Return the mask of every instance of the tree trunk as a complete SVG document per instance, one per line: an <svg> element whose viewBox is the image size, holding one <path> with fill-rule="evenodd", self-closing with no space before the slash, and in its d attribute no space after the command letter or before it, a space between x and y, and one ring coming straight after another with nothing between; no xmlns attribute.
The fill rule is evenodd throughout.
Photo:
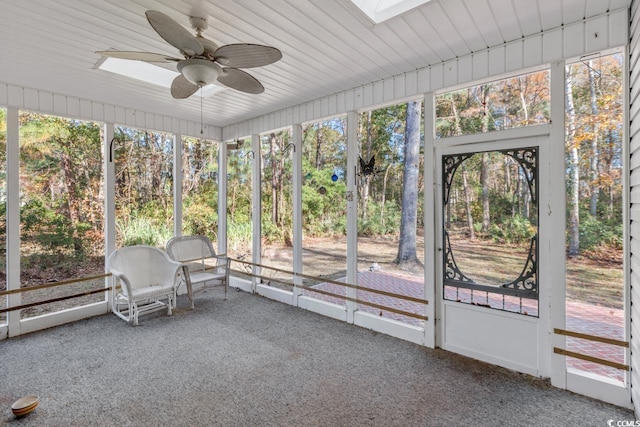
<svg viewBox="0 0 640 427"><path fill-rule="evenodd" d="M459 136L462 135L462 129L460 121L460 118L457 109L454 98L450 95L451 104L452 110L453 116L454 114L454 119L455 135Z"/></svg>
<svg viewBox="0 0 640 427"><path fill-rule="evenodd" d="M271 133L269 137L269 155L271 166L271 194L272 212L271 219L274 225L278 225L278 199L279 195L278 188L278 177L276 155L276 148L277 138L275 133Z"/></svg>
<svg viewBox="0 0 640 427"><path fill-rule="evenodd" d="M593 136L591 142L591 150L590 169L591 181L590 185L591 189L590 212L593 217L596 217L597 211L597 207L600 189L599 180L599 154L598 150L599 134L598 111L596 90L595 71L592 67L592 61L589 61L589 76L590 100L593 128Z"/></svg>
<svg viewBox="0 0 640 427"><path fill-rule="evenodd" d="M480 182L482 190L482 205L483 209L482 232L486 232L488 231L490 223L490 216L489 195L487 179L488 177L488 164L488 155L486 152L481 154L481 163Z"/></svg>
<svg viewBox="0 0 640 427"><path fill-rule="evenodd" d="M193 179L190 168L189 161L190 153L192 153L192 149L182 149L182 156L181 160L182 164L182 194L189 194L192 189ZM183 139L181 147L186 146L192 144L186 143Z"/></svg>
<svg viewBox="0 0 640 427"><path fill-rule="evenodd" d="M487 165L488 159L488 155L485 151L481 156L481 167L480 182L482 190L482 205L483 211L482 228L482 232L488 232L490 221L489 191L487 182L488 176ZM488 103L489 86L483 86L482 90L483 94L483 108L482 131L484 133L488 132L488 124L489 118L487 105Z"/></svg>
<svg viewBox="0 0 640 427"><path fill-rule="evenodd" d="M362 219L365 220L367 219L367 210L369 195L370 182L373 175L361 175L359 182L360 192L361 214ZM372 144L372 113L370 110L367 114L367 120L366 124L367 128L367 158L364 159L369 162L370 149ZM361 152L365 150L361 150Z"/></svg>
<svg viewBox="0 0 640 427"><path fill-rule="evenodd" d="M383 185L381 203L381 216L382 228L384 231L385 227L385 212L386 196L388 177L388 175L391 169L391 165L388 165L386 168L383 180ZM406 145L405 148L406 150Z"/></svg>
<svg viewBox="0 0 640 427"><path fill-rule="evenodd" d="M471 239L475 239L475 234L473 224L473 220L471 210L471 196L470 191L468 186L467 173L465 166L463 164L461 165L463 182L463 187L465 199L465 205L466 211L467 223L469 230L469 236Z"/></svg>
<svg viewBox="0 0 640 427"><path fill-rule="evenodd" d="M315 168L318 169L320 168L321 160L321 145L322 140L321 135L321 128L320 124L316 124L318 125L314 125L314 126L316 130L316 149L315 164Z"/></svg>
<svg viewBox="0 0 640 427"><path fill-rule="evenodd" d="M521 184L519 186L521 193L520 198L522 201L522 216L528 219L530 216L530 189L528 185L527 180L525 175L526 173L523 168L519 168L519 172Z"/></svg>
<svg viewBox="0 0 640 427"><path fill-rule="evenodd" d="M416 245L419 170L420 160L420 133L421 101L408 102L406 117L406 127L404 153L404 167L402 193L402 206L399 247L395 263L401 265L422 265L417 256Z"/></svg>
<svg viewBox="0 0 640 427"><path fill-rule="evenodd" d="M579 252L580 239L579 241L579 161L578 144L575 140L576 128L576 122L575 111L572 92L572 66L568 66L565 78L566 108L568 126L567 127L566 141L570 148L569 169L569 175L567 180L569 195L567 202L567 206L569 213L569 242L568 255L577 255Z"/></svg>
<svg viewBox="0 0 640 427"><path fill-rule="evenodd" d="M80 214L79 197L76 185L77 180L74 173L75 169L72 159L68 154L64 153L60 156L61 167L64 183L68 196L68 210L71 223L74 251L77 256L82 253L82 240L77 228L80 224Z"/></svg>
<svg viewBox="0 0 640 427"><path fill-rule="evenodd" d="M609 148L609 154L607 161L607 166L608 174L611 178L614 174L613 160L614 156L613 154L615 147L614 138L612 130L607 131L607 141ZM614 210L614 187L611 181L608 186L609 193L607 214L607 219L610 220L612 219Z"/></svg>
<svg viewBox="0 0 640 427"><path fill-rule="evenodd" d="M528 107L525 96L525 89L527 78L528 77L521 77L519 78L520 90L520 99L523 112L523 120L525 125L529 125L529 116Z"/></svg>
<svg viewBox="0 0 640 427"><path fill-rule="evenodd" d="M509 156L504 156L504 175L505 185L503 195L507 195L510 194L511 190L511 181L510 164L510 160Z"/></svg>

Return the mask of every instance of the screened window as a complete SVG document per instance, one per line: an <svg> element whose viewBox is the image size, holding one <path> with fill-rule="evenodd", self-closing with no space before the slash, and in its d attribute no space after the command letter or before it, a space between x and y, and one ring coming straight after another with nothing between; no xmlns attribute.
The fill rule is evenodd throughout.
<svg viewBox="0 0 640 427"><path fill-rule="evenodd" d="M443 156L442 163L444 191L443 196L444 299L524 314L538 316L537 246L538 224L538 171L537 148L530 148L461 154Z"/></svg>
<svg viewBox="0 0 640 427"><path fill-rule="evenodd" d="M118 247L142 244L163 248L173 234L173 135L119 126L116 130L117 140L114 157L115 165L116 243Z"/></svg>
<svg viewBox="0 0 640 427"><path fill-rule="evenodd" d="M625 168L624 153L625 140L624 129L624 99L625 87L623 54L591 57L580 62L568 64L565 71L566 105L565 180L566 198L566 326L568 330L619 340L625 340L624 267L625 234L624 219ZM625 363L625 348L571 337L567 341L567 349L592 356L605 356L609 361ZM566 362L570 367L621 381L625 378L622 370L584 360L569 357Z"/></svg>
<svg viewBox="0 0 640 427"><path fill-rule="evenodd" d="M236 149L228 150L227 189L227 254L232 258L251 262L252 258L252 163L255 159L255 154L252 150L248 140L241 140ZM233 265L244 270L250 270L245 266L239 266Z"/></svg>
<svg viewBox="0 0 640 427"><path fill-rule="evenodd" d="M436 95L436 138L442 138L481 133L548 123L550 118L550 101L549 70L537 72L487 83Z"/></svg>
<svg viewBox="0 0 640 427"><path fill-rule="evenodd" d="M419 300L424 298L424 267L423 180L422 131L421 126L423 114L422 102L417 100L364 112L359 116L359 164L356 177L358 196L358 285L357 296L362 302L358 309L378 316L417 325L423 324L420 315L424 314L424 305L419 302L388 295L383 298L376 291L388 292ZM381 302L388 310L372 305Z"/></svg>
<svg viewBox="0 0 640 427"><path fill-rule="evenodd" d="M210 238L213 242L217 242L218 216L218 144L213 141L188 137L183 137L182 142L182 169L183 235L204 235Z"/></svg>
<svg viewBox="0 0 640 427"><path fill-rule="evenodd" d="M294 149L291 139L291 129L261 135L261 152L262 160L261 183L261 200L262 264L282 269L288 271L292 271L293 250L293 232L292 225L293 217L292 186L293 179L292 170L293 163L291 154ZM291 275L273 270L263 269L262 273L265 277L262 282L273 286L278 286L290 292Z"/></svg>
<svg viewBox="0 0 640 427"><path fill-rule="evenodd" d="M20 249L21 287L25 288L99 275L104 272L104 211L102 163L102 148L101 127L98 123L21 111L19 116L20 132ZM21 302L26 304L78 294L104 287L104 279L100 278L70 284L23 292ZM104 291L94 294L62 301L29 307L21 311L21 317L26 318L86 304L105 300Z"/></svg>

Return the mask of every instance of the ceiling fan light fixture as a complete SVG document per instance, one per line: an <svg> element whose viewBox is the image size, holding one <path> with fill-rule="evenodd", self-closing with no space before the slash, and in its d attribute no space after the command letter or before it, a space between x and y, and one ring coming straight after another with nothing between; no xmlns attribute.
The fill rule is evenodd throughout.
<svg viewBox="0 0 640 427"><path fill-rule="evenodd" d="M215 83L222 70L218 65L208 60L197 58L191 58L178 63L178 69L188 81L200 87Z"/></svg>
<svg viewBox="0 0 640 427"><path fill-rule="evenodd" d="M180 73L171 80L170 87L172 96L177 99L187 98L206 86L208 91L201 91L201 97L205 96L204 92L219 91L221 86L250 94L259 94L264 92L264 87L255 77L240 69L259 67L271 64L282 58L282 52L274 47L245 43L237 43L221 46L203 37L202 33L207 27L206 14L194 7L190 22L196 30L196 37L172 18L159 11L149 10L145 12L148 22L159 36L179 51L185 59L176 58L158 53L110 50L95 52L110 60L116 59L146 62L175 62Z"/></svg>

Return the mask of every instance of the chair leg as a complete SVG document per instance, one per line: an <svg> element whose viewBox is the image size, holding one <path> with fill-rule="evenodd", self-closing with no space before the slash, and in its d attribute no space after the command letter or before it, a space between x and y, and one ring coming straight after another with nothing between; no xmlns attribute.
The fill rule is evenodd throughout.
<svg viewBox="0 0 640 427"><path fill-rule="evenodd" d="M133 322L133 326L137 326L139 325L138 320L138 308L136 303L130 303L129 306L129 314L130 320L131 318Z"/></svg>

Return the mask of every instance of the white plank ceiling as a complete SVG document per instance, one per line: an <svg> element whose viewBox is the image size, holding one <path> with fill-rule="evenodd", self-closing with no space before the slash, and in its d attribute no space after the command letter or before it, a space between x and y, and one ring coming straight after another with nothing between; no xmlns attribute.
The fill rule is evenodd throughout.
<svg viewBox="0 0 640 427"><path fill-rule="evenodd" d="M204 36L221 45L235 43L257 43L277 47L283 52L283 59L277 63L248 71L261 81L267 90L261 95L249 95L228 89L204 100L204 122L218 126L224 126L438 63L604 13L628 7L630 0L436 0L375 26L347 0L0 0L0 82L27 87L194 121L200 121L200 99L197 95L185 100L174 100L167 89L95 69L99 56L93 52L107 49L148 51L177 56L176 50L159 37L148 24L144 12L149 9L160 10L190 30L189 14L204 14L210 25Z"/></svg>

